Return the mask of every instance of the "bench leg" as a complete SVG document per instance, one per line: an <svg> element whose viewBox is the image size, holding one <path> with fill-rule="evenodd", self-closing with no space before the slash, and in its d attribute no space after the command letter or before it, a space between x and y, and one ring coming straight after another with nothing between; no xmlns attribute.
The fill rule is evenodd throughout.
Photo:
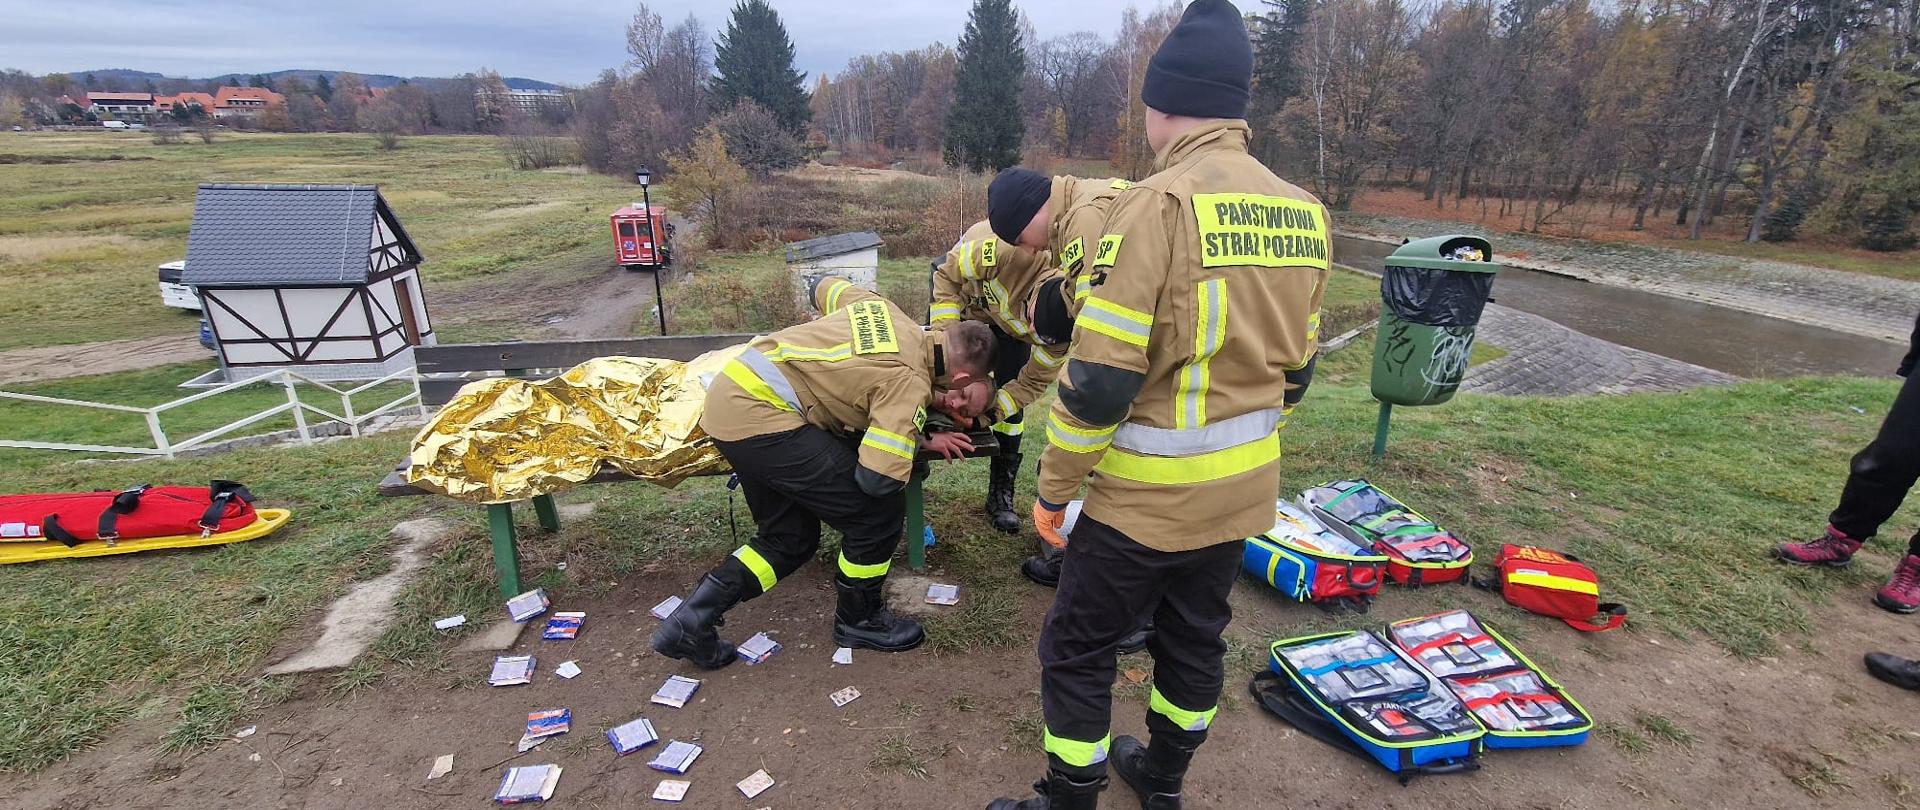
<svg viewBox="0 0 1920 810"><path fill-rule="evenodd" d="M488 521L496 570L497 584L504 599L509 599L521 593L518 558L511 504L488 504Z"/></svg>
<svg viewBox="0 0 1920 810"><path fill-rule="evenodd" d="M536 496L532 500L540 526L547 531L557 531L561 528L556 506L553 497L549 494Z"/></svg>
<svg viewBox="0 0 1920 810"><path fill-rule="evenodd" d="M924 496L922 481L916 478L909 483L905 490L906 512L905 521L907 558L909 569L922 572L926 566Z"/></svg>

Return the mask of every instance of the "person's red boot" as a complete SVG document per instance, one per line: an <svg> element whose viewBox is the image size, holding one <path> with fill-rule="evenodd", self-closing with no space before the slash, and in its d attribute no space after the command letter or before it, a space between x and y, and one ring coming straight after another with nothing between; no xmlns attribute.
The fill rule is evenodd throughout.
<svg viewBox="0 0 1920 810"><path fill-rule="evenodd" d="M1920 608L1920 555L1908 555L1898 565L1890 582L1876 593L1874 601L1879 607L1895 613L1910 614Z"/></svg>
<svg viewBox="0 0 1920 810"><path fill-rule="evenodd" d="M1774 556L1785 562L1798 565L1844 567L1850 564L1852 556L1862 545L1862 541L1847 536L1830 525L1823 536L1806 542L1784 543L1774 548Z"/></svg>

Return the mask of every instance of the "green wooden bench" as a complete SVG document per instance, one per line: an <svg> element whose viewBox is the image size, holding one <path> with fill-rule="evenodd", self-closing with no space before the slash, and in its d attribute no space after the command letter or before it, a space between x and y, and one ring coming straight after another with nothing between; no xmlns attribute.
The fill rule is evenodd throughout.
<svg viewBox="0 0 1920 810"><path fill-rule="evenodd" d="M449 345L414 349L423 404L434 408L446 404L464 384L481 377L544 378L591 359L610 356L645 357L689 361L709 351L744 343L755 337L744 333L623 339ZM500 593L508 598L523 592L512 502L485 506ZM907 488L906 544L908 566L914 570L925 569L925 518L922 479L916 475ZM437 495L406 482L404 461L380 481L377 494L388 497ZM551 494L530 499L539 526L550 533L560 528L559 513ZM977 449L969 457L996 456L999 447L991 432L982 430L969 433ZM585 483L596 484L638 480L607 466ZM931 461L939 458L922 453L922 459Z"/></svg>

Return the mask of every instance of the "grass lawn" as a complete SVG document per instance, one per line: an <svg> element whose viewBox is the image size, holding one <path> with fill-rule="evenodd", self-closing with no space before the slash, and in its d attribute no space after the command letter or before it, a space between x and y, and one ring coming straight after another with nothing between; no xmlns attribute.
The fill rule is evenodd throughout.
<svg viewBox="0 0 1920 810"><path fill-rule="evenodd" d="M159 304L155 265L184 257L196 186L210 182L319 183L376 183L428 260L423 268L432 293L504 274L553 271L611 267L606 216L638 192L628 181L571 169L524 171L509 169L494 139L485 137L411 137L393 152L378 150L372 136L353 134L290 135L225 133L214 143L153 144L145 133L44 132L0 134L0 217L0 349L191 333L194 322ZM484 317L485 312L444 312L446 326Z"/></svg>
<svg viewBox="0 0 1920 810"><path fill-rule="evenodd" d="M1765 654L1812 630L1808 607L1836 588L1857 586L1878 575L1879 564L1839 573L1786 568L1765 559L1770 543L1816 529L1843 477L1847 457L1872 435L1895 389L1890 382L1839 378L1757 382L1680 394L1538 400L1464 396L1442 408L1398 410L1388 459L1376 468L1366 459L1375 409L1365 390L1367 345L1333 354L1285 435L1287 491L1343 476L1366 475L1460 532L1489 556L1502 541L1537 542L1582 554L1601 570L1608 596L1632 604L1636 628L1707 640L1743 657ZM371 486L405 450L404 434L293 449L240 451L209 458L80 463L21 453L0 458L0 492L56 491L229 478L247 482L269 505L293 507L296 521L272 539L210 550L0 568L0 726L16 730L0 743L0 770L32 770L128 727L158 735L169 749L187 751L229 732L234 719L292 693L295 682L256 676L268 657L346 585L386 569L394 523L427 513L442 513L467 526L463 536L435 549L423 579L403 598L399 622L357 667L321 681L327 689L350 690L387 679L450 686L463 681L447 662L448 640L426 629L431 618L457 613L485 616L497 608L480 510L437 499L379 500ZM731 547L725 491L718 480L700 479L670 492L639 484L582 488L565 499L600 503L594 515L523 549L525 576L558 595L598 593L631 570L663 565L696 569ZM1032 631L1010 618L1024 586L1014 567L1031 545L982 530L976 519L985 478L961 467L929 481L929 509L941 531L935 570L970 593L962 608L932 619L933 649L952 653L1026 644ZM1912 531L1911 509L1886 532Z"/></svg>
<svg viewBox="0 0 1920 810"><path fill-rule="evenodd" d="M1920 253L1911 250L1902 252L1876 252L1857 248L1807 244L1799 242L1777 243L1750 243L1733 241L1661 239L1654 243L1673 249L1697 251L1744 258L1800 264L1911 281L1920 281Z"/></svg>
<svg viewBox="0 0 1920 810"><path fill-rule="evenodd" d="M129 447L155 447L154 439L142 414L6 399L0 399L0 439ZM178 383L215 368L215 362L170 364L137 371L12 385L10 392L134 407L152 407L199 393L200 389L182 389ZM264 382L234 390L163 412L158 418L169 441L175 444L288 402L284 386ZM363 414L397 399L411 386L391 382L354 395L351 399L355 414ZM299 398L309 406L344 416L339 395L301 384ZM233 438L295 428L293 415L284 413L222 435ZM72 458L71 453L0 449L0 463L56 462ZM325 418L308 413L309 426L321 424Z"/></svg>

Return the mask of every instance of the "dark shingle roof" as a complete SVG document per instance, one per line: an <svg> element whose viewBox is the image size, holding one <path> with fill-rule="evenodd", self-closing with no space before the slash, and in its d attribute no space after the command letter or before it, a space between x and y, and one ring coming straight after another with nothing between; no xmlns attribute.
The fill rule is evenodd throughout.
<svg viewBox="0 0 1920 810"><path fill-rule="evenodd" d="M199 187L188 243L187 268L181 281L190 286L230 286L365 283L369 274L369 250L376 216L387 207L374 185L254 185L210 184ZM396 228L395 236L407 245L408 254L418 256L404 232Z"/></svg>
<svg viewBox="0 0 1920 810"><path fill-rule="evenodd" d="M790 263L813 260L841 255L882 245L883 241L876 233L869 231L833 235L787 244L786 261Z"/></svg>

